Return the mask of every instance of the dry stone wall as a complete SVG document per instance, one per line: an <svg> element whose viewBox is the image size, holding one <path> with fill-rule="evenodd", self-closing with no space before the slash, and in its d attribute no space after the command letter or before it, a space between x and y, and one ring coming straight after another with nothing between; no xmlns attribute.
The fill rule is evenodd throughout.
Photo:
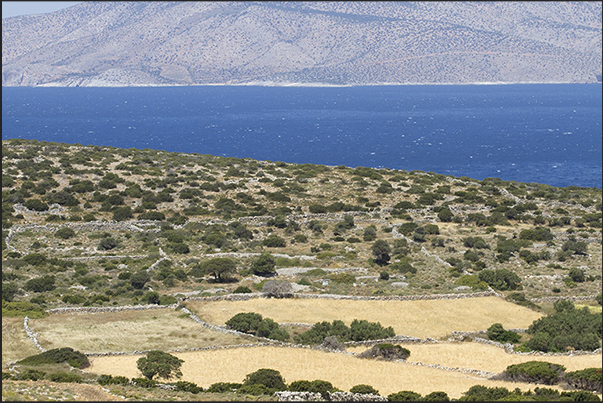
<svg viewBox="0 0 603 403"><path fill-rule="evenodd" d="M37 333L36 333L28 326L29 318L26 316L24 319L24 327L26 332L29 339L31 339L36 348L43 352L48 351L42 347L39 343L37 339Z"/></svg>

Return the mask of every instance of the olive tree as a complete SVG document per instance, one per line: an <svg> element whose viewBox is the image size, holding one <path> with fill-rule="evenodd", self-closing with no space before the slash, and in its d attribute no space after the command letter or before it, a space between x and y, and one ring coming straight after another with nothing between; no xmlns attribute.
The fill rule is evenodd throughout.
<svg viewBox="0 0 603 403"><path fill-rule="evenodd" d="M166 379L170 379L174 377L179 378L183 375L180 370L181 366L184 361L168 353L157 350L152 350L147 353L146 357L140 358L137 362L137 367L145 377L150 380L157 375L162 378Z"/></svg>

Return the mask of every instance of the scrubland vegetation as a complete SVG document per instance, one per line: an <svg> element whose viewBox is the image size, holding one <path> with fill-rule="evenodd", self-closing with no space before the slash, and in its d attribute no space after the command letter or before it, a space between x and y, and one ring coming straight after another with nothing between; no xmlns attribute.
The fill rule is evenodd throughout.
<svg viewBox="0 0 603 403"><path fill-rule="evenodd" d="M293 388L325 386L322 380L345 392L360 384L376 388L383 395L417 392L425 400L432 392L466 400L487 396L510 399L563 398L559 383L537 393L523 376L490 379L492 373L502 377L507 367L533 361L553 363L564 387L592 389L592 377L600 376L600 352L588 355L520 355L504 352L504 342L516 351L558 353L601 349L601 190L504 181L497 178L478 180L414 171L310 165L141 150L16 140L3 141L2 167L3 365L7 374L7 396L15 397L11 384L33 378L66 383L64 362L41 370L16 362L39 352L24 328L24 317L42 349L71 348L84 354L118 352L136 355L93 357L80 381L98 383L100 374L128 377L111 386L133 400L174 396L178 399L235 400L257 395L275 400L273 388L243 385L247 375L261 368L277 370ZM171 351L183 361L181 384L174 390L147 389L135 362L145 350ZM389 339L373 350L348 343L372 339ZM105 312L58 313L57 308L105 308ZM257 345L261 342L281 345L186 351L217 346ZM162 309L106 311L112 307L147 305ZM392 342L396 335L432 340L426 343ZM461 372L462 368L485 372L480 380ZM438 300L480 292L491 292L478 297ZM205 299L219 295L239 296L238 300ZM509 390L471 389L475 384ZM215 359L215 364L198 366L197 361ZM503 345L476 344L479 338ZM237 385L209 387L222 381ZM475 332L456 337L456 332Z"/></svg>

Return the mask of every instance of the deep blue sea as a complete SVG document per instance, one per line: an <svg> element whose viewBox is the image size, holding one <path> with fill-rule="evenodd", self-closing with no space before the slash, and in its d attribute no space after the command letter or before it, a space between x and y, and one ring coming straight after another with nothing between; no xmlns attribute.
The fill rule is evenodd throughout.
<svg viewBox="0 0 603 403"><path fill-rule="evenodd" d="M2 139L21 138L60 142L217 155L299 163L377 167L408 170L420 170L479 179L489 177L562 186L602 187L602 84L513 84L509 85L449 85L318 87L202 86L178 87L82 88L2 88Z"/></svg>

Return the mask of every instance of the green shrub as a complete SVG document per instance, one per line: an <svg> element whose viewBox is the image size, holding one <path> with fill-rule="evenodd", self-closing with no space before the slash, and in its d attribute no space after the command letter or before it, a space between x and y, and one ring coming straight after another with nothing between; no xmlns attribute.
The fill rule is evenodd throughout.
<svg viewBox="0 0 603 403"><path fill-rule="evenodd" d="M276 235L271 235L262 241L263 245L267 247L276 247L274 248L282 247L286 247L286 240Z"/></svg>
<svg viewBox="0 0 603 403"><path fill-rule="evenodd" d="M54 382L66 382L81 383L83 380L82 376L76 374L65 372L59 372L55 373L47 374L46 379L47 379Z"/></svg>
<svg viewBox="0 0 603 403"><path fill-rule="evenodd" d="M503 373L504 378L511 381L516 382L537 383L550 385L558 383L561 373L565 370L564 366L541 361L529 361L522 363L508 366Z"/></svg>
<svg viewBox="0 0 603 403"><path fill-rule="evenodd" d="M601 401L600 397L591 392L583 391L571 391L569 392L561 392L559 401L560 400L583 401Z"/></svg>
<svg viewBox="0 0 603 403"><path fill-rule="evenodd" d="M272 395L277 390L273 388L269 388L262 384L244 384L235 391L239 394L246 394L255 396L266 395Z"/></svg>
<svg viewBox="0 0 603 403"><path fill-rule="evenodd" d="M2 303L2 317L23 317L28 316L29 318L36 319L48 316L48 314L43 308L36 304L26 301L11 301L11 302L3 300Z"/></svg>
<svg viewBox="0 0 603 403"><path fill-rule="evenodd" d="M266 276L272 274L276 272L275 268L276 264L274 257L271 254L263 252L257 259L252 262L251 266L251 270L253 274L261 276Z"/></svg>
<svg viewBox="0 0 603 403"><path fill-rule="evenodd" d="M600 393L602 393L602 368L586 368L586 369L575 371L570 372L566 372L563 377L563 380L571 386L575 388L593 391Z"/></svg>
<svg viewBox="0 0 603 403"><path fill-rule="evenodd" d="M45 275L45 276L34 278L27 281L24 286L24 290L32 291L37 293L54 290L56 288L55 283L55 275Z"/></svg>
<svg viewBox="0 0 603 403"><path fill-rule="evenodd" d="M175 383L175 390L178 391L191 392L189 393L197 394L201 392L203 392L203 388L198 386L194 383L186 381L179 381Z"/></svg>
<svg viewBox="0 0 603 403"><path fill-rule="evenodd" d="M104 386L105 385L115 384L120 385L128 385L130 381L127 377L121 376L117 376L113 377L112 375L101 374L97 379L97 383Z"/></svg>
<svg viewBox="0 0 603 403"><path fill-rule="evenodd" d="M283 391L287 389L285 382L280 372L272 369L260 369L256 371L247 375L242 385L263 385L268 388L277 390L278 391Z"/></svg>
<svg viewBox="0 0 603 403"><path fill-rule="evenodd" d="M111 237L106 237L101 239L98 246L97 245L97 249L102 251L106 250L110 250L115 248L119 245L119 241Z"/></svg>
<svg viewBox="0 0 603 403"><path fill-rule="evenodd" d="M131 384L132 384L139 387L148 388L153 388L157 386L157 381L151 379L143 378L132 378L131 380Z"/></svg>
<svg viewBox="0 0 603 403"><path fill-rule="evenodd" d="M369 385L363 384L360 384L353 386L350 390L351 393L379 395L379 392L373 387Z"/></svg>
<svg viewBox="0 0 603 403"><path fill-rule="evenodd" d="M495 323L489 327L487 331L487 335L490 340L497 341L503 343L518 343L520 339L519 334L511 331L504 330L503 325L499 323Z"/></svg>
<svg viewBox="0 0 603 403"><path fill-rule="evenodd" d="M401 391L399 392L393 393L387 396L387 400L390 401L416 401L420 400L421 396L420 394L415 392L409 391Z"/></svg>
<svg viewBox="0 0 603 403"><path fill-rule="evenodd" d="M354 319L350 326L350 336L351 340L355 341L376 340L394 337L395 333L392 327L384 328L378 321L377 323Z"/></svg>
<svg viewBox="0 0 603 403"><path fill-rule="evenodd" d="M444 392L440 391L436 391L428 394L421 398L421 401L450 401L450 399L448 395Z"/></svg>
<svg viewBox="0 0 603 403"><path fill-rule="evenodd" d="M249 288L245 286L239 286L232 292L235 293L252 293L252 290Z"/></svg>
<svg viewBox="0 0 603 403"><path fill-rule="evenodd" d="M532 334L533 338L529 340L526 344L530 349L547 352L566 351L568 347L578 350L591 351L601 347L601 337L602 319L601 314L591 313L587 307L580 309L575 309L574 304L570 301L559 301L554 304L556 312L541 318L533 322L527 330L527 334Z"/></svg>
<svg viewBox="0 0 603 403"><path fill-rule="evenodd" d="M485 282L495 289L504 291L507 290L514 290L518 288L522 280L514 273L506 269L500 269L490 270L486 269L488 270L483 270L478 273L478 277L480 280Z"/></svg>
<svg viewBox="0 0 603 403"><path fill-rule="evenodd" d="M63 239L67 239L71 238L75 236L75 231L72 229L68 227L62 227L54 233L54 236Z"/></svg>
<svg viewBox="0 0 603 403"><path fill-rule="evenodd" d="M62 348L57 348L49 350L39 354L30 356L17 362L20 364L25 365L33 365L54 364L66 362L73 367L78 368L87 368L90 364L88 359L84 354L69 347Z"/></svg>
<svg viewBox="0 0 603 403"><path fill-rule="evenodd" d="M255 313L251 312L249 313L239 313L235 315L225 323L229 328L242 332L247 333L255 334L263 320L262 315Z"/></svg>
<svg viewBox="0 0 603 403"><path fill-rule="evenodd" d="M26 255L21 259L24 261L28 264L34 266L40 266L46 263L46 256L42 254L38 253L32 253L27 255Z"/></svg>
<svg viewBox="0 0 603 403"><path fill-rule="evenodd" d="M512 393L506 388L502 387L488 387L480 385L473 385L470 389L463 393L463 396L458 400L465 401L497 401L505 398Z"/></svg>
<svg viewBox="0 0 603 403"><path fill-rule="evenodd" d="M33 369L27 369L22 372L15 377L20 380L29 380L36 381L44 378L47 374L46 372Z"/></svg>

